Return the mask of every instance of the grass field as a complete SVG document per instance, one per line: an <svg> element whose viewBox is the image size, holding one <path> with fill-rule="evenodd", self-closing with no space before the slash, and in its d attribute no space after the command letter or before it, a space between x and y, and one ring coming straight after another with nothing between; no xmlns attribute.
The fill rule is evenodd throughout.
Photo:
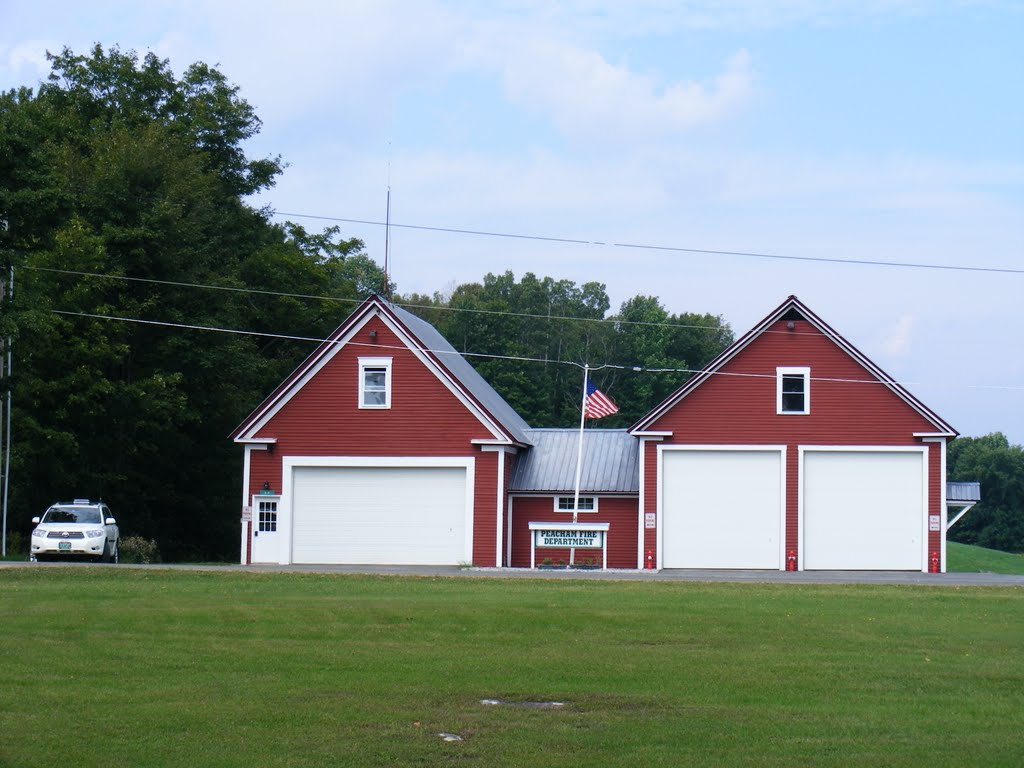
<svg viewBox="0 0 1024 768"><path fill-rule="evenodd" d="M1024 758L1024 589L984 588L653 583L195 572L60 566L0 569L0 765L209 766L966 766L1021 766ZM495 698L517 703L559 701L565 706L549 709L480 703ZM458 733L464 741L444 742L440 732Z"/></svg>
<svg viewBox="0 0 1024 768"><path fill-rule="evenodd" d="M1024 554L1016 554L953 542L947 542L948 571L957 572L984 572L1014 574L1024 574Z"/></svg>

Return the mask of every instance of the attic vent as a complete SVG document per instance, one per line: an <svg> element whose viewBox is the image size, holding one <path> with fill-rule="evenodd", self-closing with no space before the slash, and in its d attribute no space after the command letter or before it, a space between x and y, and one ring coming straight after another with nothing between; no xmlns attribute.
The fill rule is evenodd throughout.
<svg viewBox="0 0 1024 768"><path fill-rule="evenodd" d="M791 308L785 313L781 319L787 321L796 321L806 319L795 308Z"/></svg>

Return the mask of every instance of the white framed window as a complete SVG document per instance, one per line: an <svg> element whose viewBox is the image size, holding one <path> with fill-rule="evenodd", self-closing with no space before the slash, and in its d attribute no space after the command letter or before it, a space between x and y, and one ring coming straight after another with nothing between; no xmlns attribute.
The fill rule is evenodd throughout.
<svg viewBox="0 0 1024 768"><path fill-rule="evenodd" d="M387 409L391 407L391 390L392 378L391 374L392 358L359 358L359 409Z"/></svg>
<svg viewBox="0 0 1024 768"><path fill-rule="evenodd" d="M257 499L256 506L258 514L257 521L257 530L262 533L265 532L277 532L278 499L274 499Z"/></svg>
<svg viewBox="0 0 1024 768"><path fill-rule="evenodd" d="M810 414L810 367L777 367L777 414Z"/></svg>
<svg viewBox="0 0 1024 768"><path fill-rule="evenodd" d="M557 496L555 499L554 510L560 512L570 512L574 511L573 507L574 501L574 496ZM596 512L598 507L597 498L592 496L579 496L578 512Z"/></svg>

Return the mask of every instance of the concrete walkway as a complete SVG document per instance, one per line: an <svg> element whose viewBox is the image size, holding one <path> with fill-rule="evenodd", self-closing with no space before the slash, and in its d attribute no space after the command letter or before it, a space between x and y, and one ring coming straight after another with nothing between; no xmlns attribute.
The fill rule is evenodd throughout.
<svg viewBox="0 0 1024 768"><path fill-rule="evenodd" d="M509 578L703 582L814 584L860 584L913 585L943 587L986 586L1024 587L1024 575L981 573L953 573L937 574L914 572L856 571L812 571L792 572L770 571L672 569L644 571L628 570L546 570L477 568L452 566L252 565L201 565L177 564L96 566L86 563L67 563L84 567L102 567L268 573L322 573L470 578ZM34 564L23 561L1 561L0 567L61 567L59 563Z"/></svg>

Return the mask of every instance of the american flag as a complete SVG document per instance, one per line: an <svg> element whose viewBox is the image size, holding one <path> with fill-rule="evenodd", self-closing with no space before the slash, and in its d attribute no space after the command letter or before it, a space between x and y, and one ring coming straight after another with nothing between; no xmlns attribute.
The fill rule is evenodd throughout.
<svg viewBox="0 0 1024 768"><path fill-rule="evenodd" d="M584 403L584 417L594 419L612 415L618 412L619 408L608 396L603 393L595 386L593 382L588 380L586 387L587 394Z"/></svg>

